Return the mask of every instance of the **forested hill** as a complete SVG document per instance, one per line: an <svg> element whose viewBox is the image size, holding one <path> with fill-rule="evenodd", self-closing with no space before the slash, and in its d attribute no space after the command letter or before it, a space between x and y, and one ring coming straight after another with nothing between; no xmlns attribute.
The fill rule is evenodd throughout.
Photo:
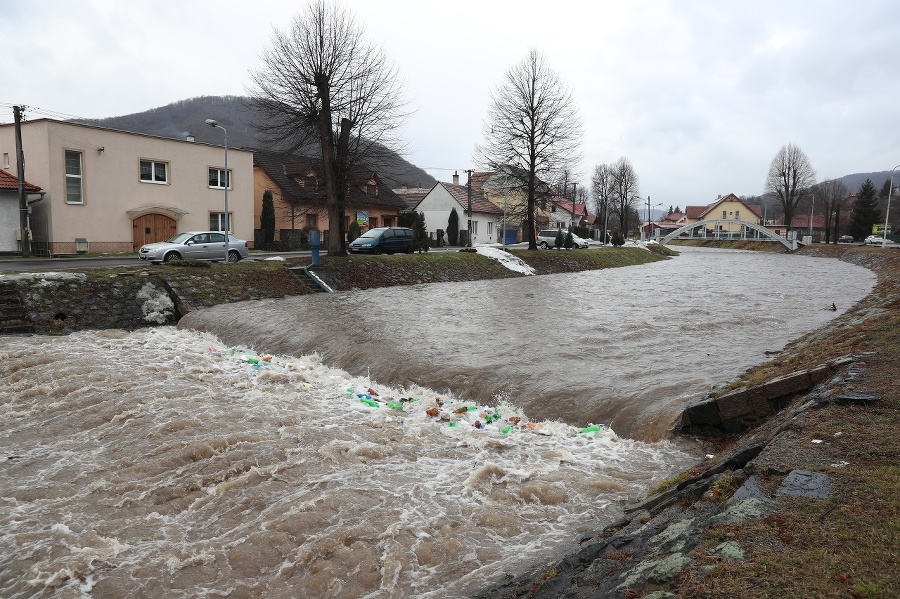
<svg viewBox="0 0 900 599"><path fill-rule="evenodd" d="M272 144L258 138L255 124L260 116L247 106L247 98L236 96L202 96L172 103L168 105L133 114L97 119L78 121L88 124L110 128L174 138L183 139L191 133L198 142L223 144L222 132L205 124L206 119L214 119L227 129L229 147L236 147L270 149ZM430 187L437 181L432 177L394 152L386 162L381 160L376 170L390 187Z"/></svg>

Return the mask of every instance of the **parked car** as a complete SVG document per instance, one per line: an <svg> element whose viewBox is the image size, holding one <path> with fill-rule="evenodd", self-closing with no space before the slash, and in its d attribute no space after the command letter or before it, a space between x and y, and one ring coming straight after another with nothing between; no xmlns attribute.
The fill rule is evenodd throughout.
<svg viewBox="0 0 900 599"><path fill-rule="evenodd" d="M181 259L191 259L217 261L225 260L225 236L222 232L204 231L192 231L177 234L165 241L147 244L141 247L138 254L139 259L153 263L168 262ZM249 253L248 242L228 236L228 249L227 260L232 263L248 257Z"/></svg>
<svg viewBox="0 0 900 599"><path fill-rule="evenodd" d="M884 242L884 238L879 235L871 235L866 237L864 241L864 245L870 245L868 244L876 245L880 245Z"/></svg>
<svg viewBox="0 0 900 599"><path fill-rule="evenodd" d="M841 243L852 243L855 241L853 237L849 235L844 235L839 237L838 242Z"/></svg>
<svg viewBox="0 0 900 599"><path fill-rule="evenodd" d="M555 247L555 242L558 230L554 229L549 230L540 230L537 237L537 242L540 248L547 249ZM573 233L572 236L574 244L573 248L579 248L584 249L589 247L587 240L581 238ZM565 239L567 232L563 230L563 236Z"/></svg>
<svg viewBox="0 0 900 599"><path fill-rule="evenodd" d="M370 253L377 254L412 253L412 244L413 232L411 228L395 227L381 227L368 230L348 245L349 253Z"/></svg>

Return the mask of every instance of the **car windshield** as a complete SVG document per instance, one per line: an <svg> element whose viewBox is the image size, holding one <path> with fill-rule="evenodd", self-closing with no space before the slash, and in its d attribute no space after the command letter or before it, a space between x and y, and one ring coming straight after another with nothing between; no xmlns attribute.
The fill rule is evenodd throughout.
<svg viewBox="0 0 900 599"><path fill-rule="evenodd" d="M360 238L376 238L380 236L384 231L384 229L372 229L360 235Z"/></svg>
<svg viewBox="0 0 900 599"><path fill-rule="evenodd" d="M178 244L182 243L193 235L189 233L180 233L166 240L169 243L173 243Z"/></svg>

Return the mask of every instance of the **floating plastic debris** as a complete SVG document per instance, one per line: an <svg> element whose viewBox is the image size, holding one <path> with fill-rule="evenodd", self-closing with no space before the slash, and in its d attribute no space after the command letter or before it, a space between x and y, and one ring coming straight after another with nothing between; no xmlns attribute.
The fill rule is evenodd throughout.
<svg viewBox="0 0 900 599"><path fill-rule="evenodd" d="M599 432L601 429L600 425L595 424L590 426L589 426L579 431L579 433L584 433Z"/></svg>

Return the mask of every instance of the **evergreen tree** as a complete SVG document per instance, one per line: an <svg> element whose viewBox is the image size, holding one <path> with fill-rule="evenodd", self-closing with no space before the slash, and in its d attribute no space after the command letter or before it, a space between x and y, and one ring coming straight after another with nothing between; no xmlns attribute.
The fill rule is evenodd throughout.
<svg viewBox="0 0 900 599"><path fill-rule="evenodd" d="M852 208L852 215L850 227L851 233L857 240L863 239L872 233L872 226L882 221L881 213L878 206L877 191L871 180L867 179L859 189L857 197Z"/></svg>
<svg viewBox="0 0 900 599"><path fill-rule="evenodd" d="M449 245L453 246L457 245L459 233L459 217L455 207L453 207L449 216L447 229L447 233Z"/></svg>
<svg viewBox="0 0 900 599"><path fill-rule="evenodd" d="M414 211L409 212L401 212L398 217L398 227L414 228L417 213Z"/></svg>
<svg viewBox="0 0 900 599"><path fill-rule="evenodd" d="M612 245L616 247L620 247L624 245L625 241L624 237L621 231L617 231L613 232L612 237L612 242L611 240Z"/></svg>
<svg viewBox="0 0 900 599"><path fill-rule="evenodd" d="M360 227L358 221L354 219L351 222L348 228L348 232L347 234L348 238L348 242L352 242L360 236Z"/></svg>
<svg viewBox="0 0 900 599"><path fill-rule="evenodd" d="M264 237L264 246L269 247L274 241L276 225L276 217L272 191L267 189L263 194L260 221L260 227L263 231Z"/></svg>
<svg viewBox="0 0 900 599"><path fill-rule="evenodd" d="M424 213L419 212L415 212L415 217L413 227L413 237L411 251L427 252L430 246L428 233L426 227Z"/></svg>
<svg viewBox="0 0 900 599"><path fill-rule="evenodd" d="M558 232L557 233L555 238L554 245L556 249L560 249L563 246L564 242L564 237L561 229L556 231Z"/></svg>
<svg viewBox="0 0 900 599"><path fill-rule="evenodd" d="M891 186L891 179L887 178L884 183L878 195L878 199L887 199L890 192Z"/></svg>
<svg viewBox="0 0 900 599"><path fill-rule="evenodd" d="M571 232L568 232L565 237L564 243L563 244L566 250L571 249L574 247L574 240Z"/></svg>

